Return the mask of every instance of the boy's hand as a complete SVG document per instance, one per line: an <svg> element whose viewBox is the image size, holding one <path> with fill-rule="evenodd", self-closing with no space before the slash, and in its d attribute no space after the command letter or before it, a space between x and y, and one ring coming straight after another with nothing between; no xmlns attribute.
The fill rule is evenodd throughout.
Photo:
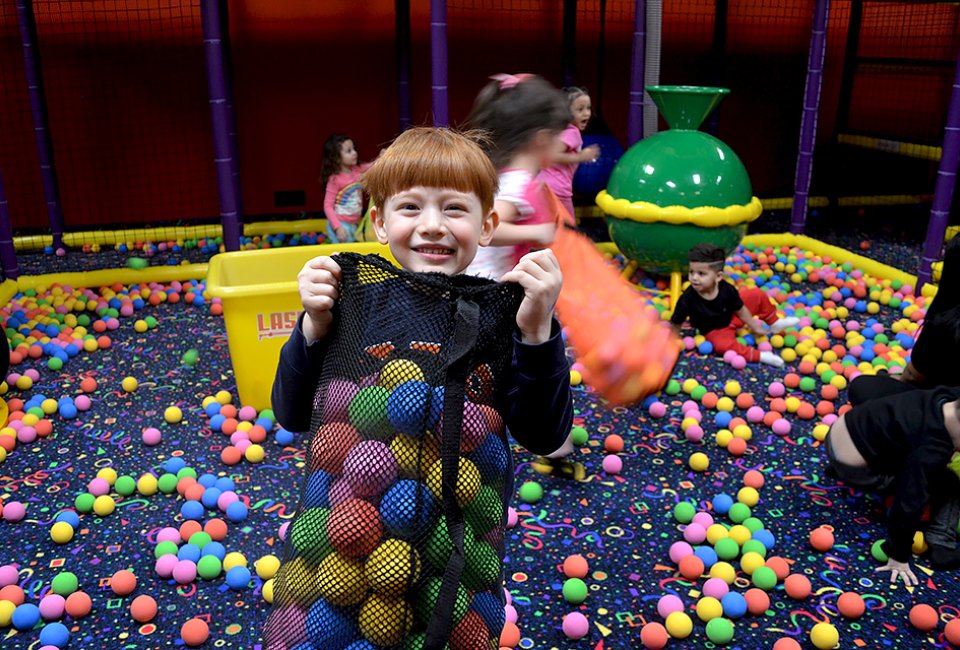
<svg viewBox="0 0 960 650"><path fill-rule="evenodd" d="M756 336L759 337L766 336L767 332L765 328L757 321L755 319L749 326L750 331Z"/></svg>
<svg viewBox="0 0 960 650"><path fill-rule="evenodd" d="M877 572L883 572L887 571L891 572L891 583L896 583L898 577L902 577L905 585L910 586L918 586L918 580L913 572L909 562L902 563L890 558L885 566L876 569Z"/></svg>
<svg viewBox="0 0 960 650"><path fill-rule="evenodd" d="M298 275L298 285L301 302L306 313L303 322L303 333L308 343L324 337L327 333L332 321L331 310L339 296L339 287L341 279L341 269L332 257L320 256L308 261L302 268Z"/></svg>
<svg viewBox="0 0 960 650"><path fill-rule="evenodd" d="M553 252L547 249L529 253L523 256L515 268L504 275L500 281L519 283L524 290L524 298L518 311L516 321L521 333L521 340L528 344L537 344L545 342L550 336L553 313L562 285L562 276L559 264Z"/></svg>

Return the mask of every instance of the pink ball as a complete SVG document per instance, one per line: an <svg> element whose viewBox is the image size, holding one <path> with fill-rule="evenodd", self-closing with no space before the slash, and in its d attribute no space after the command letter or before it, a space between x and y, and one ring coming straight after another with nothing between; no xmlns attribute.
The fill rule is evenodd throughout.
<svg viewBox="0 0 960 650"><path fill-rule="evenodd" d="M111 317L107 319L106 324L108 330L114 330L118 329L120 324L118 319Z"/></svg>
<svg viewBox="0 0 960 650"><path fill-rule="evenodd" d="M780 382L775 381L770 383L768 387L768 394L772 397L780 397L784 395L786 391L784 384Z"/></svg>
<svg viewBox="0 0 960 650"><path fill-rule="evenodd" d="M683 602L678 596L671 594L663 596L658 600L657 609L658 615L665 620L671 613L683 611L685 607Z"/></svg>
<svg viewBox="0 0 960 650"><path fill-rule="evenodd" d="M37 438L37 433L34 427L25 425L17 432L17 438L20 443L28 444L34 442Z"/></svg>
<svg viewBox="0 0 960 650"><path fill-rule="evenodd" d="M78 411L82 412L87 411L91 408L92 404L90 397L86 395L79 395L74 399L74 403Z"/></svg>
<svg viewBox="0 0 960 650"><path fill-rule="evenodd" d="M120 310L120 314L125 317L132 316L134 311L132 305L123 305Z"/></svg>
<svg viewBox="0 0 960 650"><path fill-rule="evenodd" d="M695 341L694 337L688 336L682 339L684 346L687 351L694 349L695 345Z"/></svg>
<svg viewBox="0 0 960 650"><path fill-rule="evenodd" d="M589 631L589 623L585 616L579 612L571 612L564 617L562 625L564 634L571 640L578 640L586 636Z"/></svg>
<svg viewBox="0 0 960 650"><path fill-rule="evenodd" d="M827 415L823 417L822 422L828 426L832 425L838 418L839 416L834 413Z"/></svg>
<svg viewBox="0 0 960 650"><path fill-rule="evenodd" d="M28 377L35 382L40 381L40 376L38 370L31 368L25 371L24 375Z"/></svg>
<svg viewBox="0 0 960 650"><path fill-rule="evenodd" d="M290 524L289 520L280 526L278 530L278 535L281 541L285 541L288 530Z"/></svg>
<svg viewBox="0 0 960 650"><path fill-rule="evenodd" d="M772 351L774 346L768 341L762 341L757 344L757 349L762 352L767 351Z"/></svg>
<svg viewBox="0 0 960 650"><path fill-rule="evenodd" d="M505 613L506 621L511 623L516 624L518 619L518 615L516 609L511 605L505 605Z"/></svg>
<svg viewBox="0 0 960 650"><path fill-rule="evenodd" d="M678 565L683 558L694 553L693 548L687 542L681 541L677 541L672 544L669 549L669 556L672 562Z"/></svg>
<svg viewBox="0 0 960 650"><path fill-rule="evenodd" d="M174 566L172 572L172 576L175 581L180 584L188 584L196 579L197 571L197 565L193 562L189 560L179 560Z"/></svg>
<svg viewBox="0 0 960 650"><path fill-rule="evenodd" d="M329 502L331 507L335 506L348 500L354 498L355 495L349 483L343 478L341 478L334 482L328 493Z"/></svg>
<svg viewBox="0 0 960 650"><path fill-rule="evenodd" d="M508 589L504 588L503 589L505 601L507 605L512 605L512 596Z"/></svg>
<svg viewBox="0 0 960 650"><path fill-rule="evenodd" d="M604 457L602 464L604 472L610 475L617 475L622 471L623 465L622 459L616 455L611 454Z"/></svg>
<svg viewBox="0 0 960 650"><path fill-rule="evenodd" d="M4 565L0 567L0 588L13 584L18 583L18 572L16 567L12 565Z"/></svg>
<svg viewBox="0 0 960 650"><path fill-rule="evenodd" d="M729 587L725 581L720 578L713 577L707 580L704 584L702 592L705 596L709 596L719 600L729 592Z"/></svg>
<svg viewBox="0 0 960 650"><path fill-rule="evenodd" d="M242 455L246 450L246 449L250 447L252 443L247 439L242 439L233 444L240 452Z"/></svg>
<svg viewBox="0 0 960 650"><path fill-rule="evenodd" d="M21 420L14 420L9 422L7 426L8 426L18 432L25 426Z"/></svg>
<svg viewBox="0 0 960 650"><path fill-rule="evenodd" d="M684 414L684 418L688 417L695 420L698 422L702 422L703 416L701 411L698 409L696 410L691 410L685 413Z"/></svg>
<svg viewBox="0 0 960 650"><path fill-rule="evenodd" d="M800 318L799 327L801 329L812 325L812 320L809 316L805 316Z"/></svg>
<svg viewBox="0 0 960 650"><path fill-rule="evenodd" d="M49 593L39 601L39 608L41 617L46 621L52 621L62 618L65 607L65 598L57 594Z"/></svg>
<svg viewBox="0 0 960 650"><path fill-rule="evenodd" d="M359 391L359 387L354 382L340 379L334 379L327 385L323 403L324 407L324 421L328 422L333 421L350 422L348 409L350 403Z"/></svg>
<svg viewBox="0 0 960 650"><path fill-rule="evenodd" d="M256 419L257 415L256 409L251 406L242 406L238 412L238 416L240 420L249 421L253 421Z"/></svg>
<svg viewBox="0 0 960 650"><path fill-rule="evenodd" d="M165 541L170 541L179 544L182 540L178 529L173 527L164 527L156 534L156 544Z"/></svg>
<svg viewBox="0 0 960 650"><path fill-rule="evenodd" d="M158 444L162 441L162 436L161 431L153 427L148 427L142 431L142 441L148 446L154 446Z"/></svg>
<svg viewBox="0 0 960 650"><path fill-rule="evenodd" d="M706 538L706 529L699 524L693 523L687 525L683 533L685 540L691 544L701 544Z"/></svg>
<svg viewBox="0 0 960 650"><path fill-rule="evenodd" d="M64 248L60 247L56 249L55 254L59 257L63 257L66 255L66 251Z"/></svg>
<svg viewBox="0 0 960 650"><path fill-rule="evenodd" d="M88 486L88 491L95 496L101 496L109 493L110 489L110 485L107 480L99 477L96 477L89 481Z"/></svg>
<svg viewBox="0 0 960 650"><path fill-rule="evenodd" d="M772 430L776 435L785 436L789 434L792 428L789 422L786 419L782 418L775 421L772 426Z"/></svg>
<svg viewBox="0 0 960 650"><path fill-rule="evenodd" d="M729 349L724 353L722 358L724 362L728 363L728 364L732 362L733 358L737 355L736 351Z"/></svg>
<svg viewBox="0 0 960 650"><path fill-rule="evenodd" d="M859 345L855 345L850 347L849 352L852 355L859 358L863 351L863 347Z"/></svg>
<svg viewBox="0 0 960 650"><path fill-rule="evenodd" d="M9 386L14 386L18 380L21 376L20 373L12 372L7 375L6 382Z"/></svg>
<svg viewBox="0 0 960 650"><path fill-rule="evenodd" d="M173 574L173 572L179 561L175 554L168 554L163 556L162 556L155 561L155 571L160 578L169 579Z"/></svg>
<svg viewBox="0 0 960 650"><path fill-rule="evenodd" d="M743 356L737 355L731 363L732 367L737 370L742 370L746 368L747 364L747 360Z"/></svg>
<svg viewBox="0 0 960 650"><path fill-rule="evenodd" d="M236 445L241 442L245 441L249 442L249 435L245 432L237 430L229 437L231 444Z"/></svg>
<svg viewBox="0 0 960 650"><path fill-rule="evenodd" d="M218 497L217 504L217 508L222 511L225 512L227 508L230 504L239 500L238 496L235 492L230 491L224 492Z"/></svg>
<svg viewBox="0 0 960 650"><path fill-rule="evenodd" d="M683 402L681 408L681 412L686 416L688 411L693 410L699 410L699 406L698 403L692 400L687 400Z"/></svg>
<svg viewBox="0 0 960 650"><path fill-rule="evenodd" d="M661 418L665 416L667 411L666 405L661 402L657 401L652 403L648 409L650 415L655 418Z"/></svg>
<svg viewBox="0 0 960 650"><path fill-rule="evenodd" d="M25 517L26 511L24 504L16 501L11 501L4 504L2 515L4 520L11 523L15 523L20 521Z"/></svg>
<svg viewBox="0 0 960 650"><path fill-rule="evenodd" d="M514 528L518 523L518 513L513 507L509 507L508 509L507 528L510 529Z"/></svg>
<svg viewBox="0 0 960 650"><path fill-rule="evenodd" d="M860 331L860 323L855 320L851 320L846 323L846 329L849 331Z"/></svg>
<svg viewBox="0 0 960 650"><path fill-rule="evenodd" d="M715 523L714 519L710 513L706 512L698 512L693 516L692 522L700 525L706 530Z"/></svg>
<svg viewBox="0 0 960 650"><path fill-rule="evenodd" d="M692 425L687 428L684 432L686 439L692 442L700 442L704 436L704 432L702 428L698 425Z"/></svg>
<svg viewBox="0 0 960 650"><path fill-rule="evenodd" d="M762 407L756 406L752 406L747 410L746 415L748 421L752 423L757 423L762 422L765 413Z"/></svg>

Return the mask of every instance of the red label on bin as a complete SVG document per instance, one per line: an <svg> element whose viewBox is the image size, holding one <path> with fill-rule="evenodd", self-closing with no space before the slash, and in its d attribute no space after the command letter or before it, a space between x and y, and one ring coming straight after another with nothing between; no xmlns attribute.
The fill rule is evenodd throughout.
<svg viewBox="0 0 960 650"><path fill-rule="evenodd" d="M281 312L261 313L257 314L258 342L268 338L281 337L288 337L296 325L297 319L299 315L299 311L287 311Z"/></svg>

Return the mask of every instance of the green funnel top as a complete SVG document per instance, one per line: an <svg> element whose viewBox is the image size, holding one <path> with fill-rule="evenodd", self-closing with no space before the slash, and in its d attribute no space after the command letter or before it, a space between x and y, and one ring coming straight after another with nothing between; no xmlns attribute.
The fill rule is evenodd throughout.
<svg viewBox="0 0 960 650"><path fill-rule="evenodd" d="M650 86L645 88L663 114L671 129L696 130L730 90L726 88L693 86Z"/></svg>

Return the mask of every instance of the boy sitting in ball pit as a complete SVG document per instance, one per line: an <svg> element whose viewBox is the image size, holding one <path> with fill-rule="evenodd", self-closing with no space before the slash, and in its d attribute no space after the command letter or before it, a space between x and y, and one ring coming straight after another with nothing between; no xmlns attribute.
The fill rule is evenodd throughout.
<svg viewBox="0 0 960 650"><path fill-rule="evenodd" d="M779 368L784 366L784 361L773 352L758 350L737 342L737 331L746 325L755 336L763 336L767 333L760 321L769 323L771 333L779 333L798 324L799 318L778 318L775 307L764 292L757 288L742 288L738 291L734 285L723 280L724 250L712 244L700 243L691 248L688 255L690 285L679 298L671 316L671 322L677 330L689 318L692 326L696 329L712 344L714 353L721 355L731 349L751 363L759 362Z"/></svg>
<svg viewBox="0 0 960 650"><path fill-rule="evenodd" d="M403 271L378 257L345 253L308 260L297 276L304 311L282 351L271 397L277 419L287 430L314 432L298 514L291 524L264 636L265 647L354 648L352 644L412 648L495 647L504 623L502 572L507 505L514 486L506 428L521 445L538 454L549 454L562 446L573 424L569 369L554 307L563 281L558 263L550 250L529 253L498 282L462 274L480 247L489 244L499 221L493 205L498 173L471 135L445 129L421 127L405 131L385 150L361 181L373 204L371 219L379 242L387 245Z"/></svg>
<svg viewBox="0 0 960 650"><path fill-rule="evenodd" d="M960 445L960 389L942 387L928 390L916 390L869 401L848 411L834 422L828 435L826 447L832 474L848 485L860 490L894 494L889 514L889 538L880 546L889 560L877 571L890 571L892 583L900 577L909 585L919 584L910 564L911 550L924 508L930 504L931 518L925 533L931 565L938 569L960 568L960 551L956 547L956 531L960 514L960 479L948 465Z"/></svg>

